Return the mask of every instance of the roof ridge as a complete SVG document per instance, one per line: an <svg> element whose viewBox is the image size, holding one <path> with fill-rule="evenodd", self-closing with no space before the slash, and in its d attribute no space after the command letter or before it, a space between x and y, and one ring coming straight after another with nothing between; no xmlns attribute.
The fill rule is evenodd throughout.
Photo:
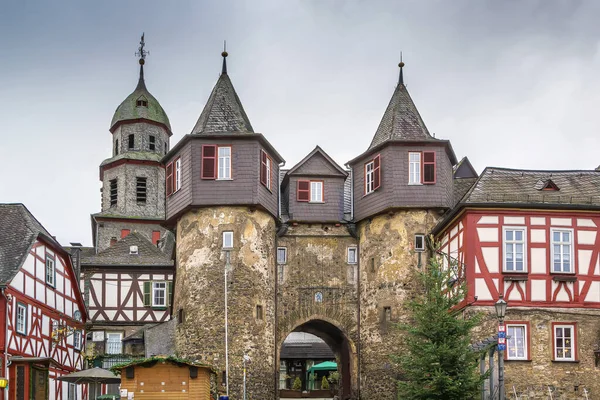
<svg viewBox="0 0 600 400"><path fill-rule="evenodd" d="M528 172L551 173L580 173L584 172L589 173L593 173L595 174L600 173L599 171L593 169L589 170L552 170L522 169L514 168L500 167L486 166L482 174L489 170L507 171L512 172Z"/></svg>

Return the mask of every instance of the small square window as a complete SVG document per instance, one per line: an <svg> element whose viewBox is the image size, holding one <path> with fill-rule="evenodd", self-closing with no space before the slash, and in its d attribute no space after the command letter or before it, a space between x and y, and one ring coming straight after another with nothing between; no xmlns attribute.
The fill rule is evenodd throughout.
<svg viewBox="0 0 600 400"><path fill-rule="evenodd" d="M287 262L287 248L285 247L278 247L277 250L277 263L280 264L286 264Z"/></svg>
<svg viewBox="0 0 600 400"><path fill-rule="evenodd" d="M50 256L46 256L46 283L54 288L55 284L56 275L55 270L55 261Z"/></svg>
<svg viewBox="0 0 600 400"><path fill-rule="evenodd" d="M348 247L347 252L347 263L350 264L356 264L357 262L357 248L355 247Z"/></svg>
<svg viewBox="0 0 600 400"><path fill-rule="evenodd" d="M224 231L223 234L223 243L222 247L225 249L232 249L233 247L233 232L231 231Z"/></svg>
<svg viewBox="0 0 600 400"><path fill-rule="evenodd" d="M415 251L420 252L426 251L425 250L425 236L422 234L416 234L415 237L414 247Z"/></svg>

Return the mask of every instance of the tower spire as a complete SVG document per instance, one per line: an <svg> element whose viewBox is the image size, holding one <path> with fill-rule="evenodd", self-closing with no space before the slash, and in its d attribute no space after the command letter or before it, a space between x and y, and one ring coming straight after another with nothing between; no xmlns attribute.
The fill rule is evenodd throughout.
<svg viewBox="0 0 600 400"><path fill-rule="evenodd" d="M144 49L145 45L145 33L143 33L141 37L140 44L139 49L138 47L138 52L135 53L136 56L139 57L140 71L139 81L136 90L139 89L145 89L144 74L143 67L145 63L145 57L150 53Z"/></svg>
<svg viewBox="0 0 600 400"><path fill-rule="evenodd" d="M402 51L401 54L401 60L399 64L398 65L400 69L399 76L399 84L400 84L404 85L403 72L403 68L405 64L404 63L402 60Z"/></svg>
<svg viewBox="0 0 600 400"><path fill-rule="evenodd" d="M227 71L226 58L228 55L227 51L226 50L226 41L224 41L224 49L221 55L222 55L223 59L222 70L221 74L223 75L227 75Z"/></svg>

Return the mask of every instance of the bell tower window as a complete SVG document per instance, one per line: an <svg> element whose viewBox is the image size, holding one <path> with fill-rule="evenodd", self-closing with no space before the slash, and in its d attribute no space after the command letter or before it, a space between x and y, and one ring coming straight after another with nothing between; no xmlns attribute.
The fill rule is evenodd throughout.
<svg viewBox="0 0 600 400"><path fill-rule="evenodd" d="M117 179L114 179L109 181L110 187L110 207L118 206L117 205L118 199L118 190Z"/></svg>
<svg viewBox="0 0 600 400"><path fill-rule="evenodd" d="M134 149L135 143L135 136L134 134L130 134L128 137L128 149L130 150Z"/></svg>
<svg viewBox="0 0 600 400"><path fill-rule="evenodd" d="M156 137L152 135L150 135L149 138L149 150L154 151L156 150Z"/></svg>
<svg viewBox="0 0 600 400"><path fill-rule="evenodd" d="M146 203L147 193L147 178L143 177L137 177L136 180L136 199L138 203Z"/></svg>
<svg viewBox="0 0 600 400"><path fill-rule="evenodd" d="M114 148L114 152L115 156L119 154L119 140L117 139L116 138Z"/></svg>

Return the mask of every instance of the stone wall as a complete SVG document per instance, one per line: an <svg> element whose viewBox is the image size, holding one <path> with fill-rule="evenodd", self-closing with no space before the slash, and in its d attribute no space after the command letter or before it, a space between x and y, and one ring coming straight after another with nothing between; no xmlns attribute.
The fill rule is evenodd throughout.
<svg viewBox="0 0 600 400"><path fill-rule="evenodd" d="M357 246L357 240L350 235L344 224L316 224L299 224L290 226L284 236L278 238L277 246L287 248L287 263L278 267L277 314L277 350L279 354L283 342L289 333L296 329L314 334L325 340L332 348L340 364L346 350L349 354L349 369L345 378L350 380L352 393L357 394L358 361L356 351L358 340L358 321L357 264L347 264L347 248ZM344 344L344 338L349 342Z"/></svg>
<svg viewBox="0 0 600 400"><path fill-rule="evenodd" d="M590 391L589 399L600 399L600 371L595 365L594 351L599 349L600 341L600 311L584 309L530 308L511 308L509 304L506 316L506 323L513 321L529 321L530 361L505 360L505 385L507 395L513 393L513 387L519 395L527 395L529 399L548 399L548 387L555 388L552 398L556 400L577 399L585 399L584 388ZM573 323L577 323L576 348L576 361L570 362L554 361L553 334L552 323ZM482 312L483 322L474 330L476 339L492 336L497 330L497 321L495 311L490 307L471 307L468 312Z"/></svg>
<svg viewBox="0 0 600 400"><path fill-rule="evenodd" d="M411 269L424 267L426 260L426 253L417 253L413 251L414 235L430 233L438 217L434 212L421 210L401 210L379 215L362 221L358 224L358 232L360 243L360 335L361 399L396 399L395 383L399 372L390 359L390 354L399 354L401 332L392 324L402 321L406 315L405 301L414 289L412 284Z"/></svg>
<svg viewBox="0 0 600 400"><path fill-rule="evenodd" d="M136 123L124 124L118 127L113 134L113 156L116 156L114 150L116 146L116 140L118 140L119 155L120 154L131 151L137 151L154 152L162 155L166 154L165 145L168 152L169 147L169 136L167 132L163 127L145 122L146 123ZM130 150L128 147L128 137L130 134L134 134L134 149ZM150 135L155 136L155 151L150 150Z"/></svg>
<svg viewBox="0 0 600 400"><path fill-rule="evenodd" d="M183 215L177 222L177 278L175 287L173 312L178 314L181 309L185 319L177 326L175 337L177 355L211 364L218 372L225 371L224 318L224 270L227 256L222 249L222 231L234 231L234 246L230 253L230 272L228 276L229 362L230 399L241 399L243 373L242 364L244 354L250 355L252 361L248 368L248 394L251 399L274 399L275 344L275 246L276 228L274 218L263 211L242 207L216 207L193 210ZM262 319L257 313L257 306L262 306Z"/></svg>

